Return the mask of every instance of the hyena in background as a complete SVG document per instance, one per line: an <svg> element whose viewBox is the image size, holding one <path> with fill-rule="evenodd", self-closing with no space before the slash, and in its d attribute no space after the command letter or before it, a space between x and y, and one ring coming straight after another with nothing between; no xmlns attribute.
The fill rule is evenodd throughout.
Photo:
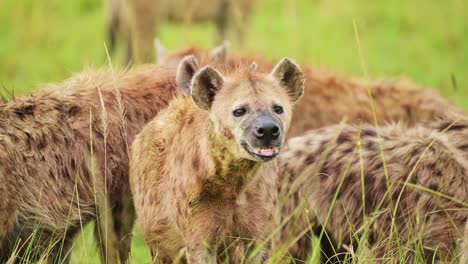
<svg viewBox="0 0 468 264"><path fill-rule="evenodd" d="M411 126L428 123L451 112L467 115L468 113L427 87L421 87L407 80L387 79L376 79L354 78L325 69L303 64L301 66L306 80L303 98L295 105L296 113L293 117L288 135L292 137L301 135L308 130L340 123L344 118L349 123L374 123L374 117L367 90L370 89L377 117L379 124L398 122ZM161 56L160 62L164 64L176 65L183 57L191 53L198 54L201 49L195 48L186 49L169 52L159 43L156 49ZM233 54L228 54L219 58L225 58L224 63L227 68L235 67L239 60L249 59L257 62L261 71L271 70L273 65L262 56L252 55L254 56Z"/></svg>
<svg viewBox="0 0 468 264"><path fill-rule="evenodd" d="M180 250L186 250L188 263L216 263L218 248L224 244L228 245L237 240L234 253L228 253L235 263L259 263L263 257L261 253L253 260L246 260L242 250L259 245L270 234L272 215L276 204L275 179L276 163L272 160L279 152L285 140L291 117L293 103L299 99L303 91L303 77L299 67L287 59L282 60L269 75L256 72L256 65L226 72L224 76L212 67L206 67L199 70L196 62L191 56L181 62L177 77L177 85L187 96L176 99L141 131L133 143L130 170L130 182L139 224L152 253L154 263L172 263L180 254Z"/></svg>
<svg viewBox="0 0 468 264"><path fill-rule="evenodd" d="M329 247L328 257L341 251L344 245L356 251L370 247L374 256L365 256L363 261L410 261L422 262L431 260L452 261L461 256L460 245L464 237L464 230L468 217L468 122L457 120L428 125L437 129L422 127L408 128L398 125L390 125L377 130L368 124L361 127L339 125L310 131L303 136L291 139L280 157L281 171L280 191L285 201L282 213L284 218L294 215L296 221L291 221L283 227L281 242L290 240L295 236L308 232L287 251L296 258L305 260L311 252L310 232L316 232ZM382 160L382 151L385 157L385 165ZM413 252L423 252L421 256Z"/></svg>
<svg viewBox="0 0 468 264"><path fill-rule="evenodd" d="M17 242L22 251L18 252L18 257L33 261L46 255L50 262L67 261L73 237L86 223L97 219L96 232L98 241L108 263L124 262L128 258L133 222L133 206L128 180L128 147L137 133L178 93L175 85L176 69L156 66L147 66L142 68L119 73L108 70L95 71L91 70L85 71L59 84L49 85L29 96L20 97L0 105L0 262L5 262L12 254ZM216 60L216 53L206 51L199 54L211 54L210 59Z"/></svg>
<svg viewBox="0 0 468 264"><path fill-rule="evenodd" d="M306 80L305 95L296 107L297 113L293 118L290 133L290 137L302 135L304 131L340 123L344 118L349 123L357 124L362 122L374 124L374 113L371 107L367 89L370 89L376 116L379 124L386 124L399 122L409 126L414 126L420 124L426 124L448 113L456 113L468 115L466 111L452 103L429 88L419 86L407 80L375 79L354 78L341 74L326 70L302 66Z"/></svg>
<svg viewBox="0 0 468 264"><path fill-rule="evenodd" d="M0 195L0 262L7 261L18 242L21 249L17 257L35 261L46 253L50 262L67 262L73 238L85 224L98 218L95 235L100 233L101 251L108 253L104 258L110 263L115 263L126 260L131 240L131 212L132 204L128 181L128 146L143 126L178 93L175 88L175 72L155 67L122 74L105 71L85 71L60 84L50 85L30 95L14 99L0 106ZM108 234L108 240L101 239L104 234ZM115 249L120 247L120 253Z"/></svg>
<svg viewBox="0 0 468 264"><path fill-rule="evenodd" d="M252 10L256 2L256 0L155 0L107 0L107 29L109 36L109 44L112 51L116 43L119 38L125 39L127 46L127 62L148 63L153 60L153 40L157 33L158 24L162 18L169 18L181 22L188 23L206 21L214 21L218 32L218 43L227 38L228 31L232 31L236 33L236 38L242 42Z"/></svg>

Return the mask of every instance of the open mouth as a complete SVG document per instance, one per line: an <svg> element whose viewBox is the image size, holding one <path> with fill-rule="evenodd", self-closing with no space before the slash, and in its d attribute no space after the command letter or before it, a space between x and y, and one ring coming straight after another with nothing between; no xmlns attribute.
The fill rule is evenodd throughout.
<svg viewBox="0 0 468 264"><path fill-rule="evenodd" d="M252 147L246 143L241 144L247 152L253 156L254 156L263 160L270 160L272 159L279 154L280 150L280 148L275 146L269 147Z"/></svg>

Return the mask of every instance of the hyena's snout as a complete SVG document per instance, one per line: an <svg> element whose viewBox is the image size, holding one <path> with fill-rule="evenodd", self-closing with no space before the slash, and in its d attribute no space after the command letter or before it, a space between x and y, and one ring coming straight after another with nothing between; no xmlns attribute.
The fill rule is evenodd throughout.
<svg viewBox="0 0 468 264"><path fill-rule="evenodd" d="M265 161L269 160L275 157L279 152L281 148L283 141L284 132L279 122L275 120L270 115L262 114L258 114L249 127L245 133L245 137L246 143L244 146L245 150L252 156L257 159Z"/></svg>
<svg viewBox="0 0 468 264"><path fill-rule="evenodd" d="M273 146L275 142L276 141L277 141L281 134L281 131L279 125L271 118L263 118L259 120L258 120L257 124L254 126L253 133L256 138L266 146Z"/></svg>

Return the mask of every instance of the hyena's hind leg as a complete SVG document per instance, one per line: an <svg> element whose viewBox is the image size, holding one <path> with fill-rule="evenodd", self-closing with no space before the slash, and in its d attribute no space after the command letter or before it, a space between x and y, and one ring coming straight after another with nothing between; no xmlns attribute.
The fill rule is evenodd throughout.
<svg viewBox="0 0 468 264"><path fill-rule="evenodd" d="M107 201L107 197L98 197L97 200L102 200L97 202L97 221L96 219L94 234L95 238L101 258L102 263L119 263L119 251L118 249L119 245L117 235L115 232L115 230L112 212Z"/></svg>
<svg viewBox="0 0 468 264"><path fill-rule="evenodd" d="M70 263L72 247L73 245L73 240L76 235L77 231L73 231L67 233L64 238L60 239L60 242L56 244L50 252L48 252L48 259L47 263L53 264L58 263L62 264L66 264Z"/></svg>
<svg viewBox="0 0 468 264"><path fill-rule="evenodd" d="M16 203L12 200L4 197L0 193L0 263L4 263L11 258L11 249L8 245L7 237L13 226L15 222L16 216Z"/></svg>
<svg viewBox="0 0 468 264"><path fill-rule="evenodd" d="M121 201L119 201L119 206L114 206L112 212L114 220L115 233L117 237L119 245L119 255L122 264L128 261L131 248L132 234L135 218L135 214L133 202L130 195L124 195L120 196L123 197Z"/></svg>
<svg viewBox="0 0 468 264"><path fill-rule="evenodd" d="M95 225L94 235L98 248L101 258L102 263L119 263L119 252L118 247L119 245L117 235L115 232L114 218L112 212L112 210L109 205L109 198L106 196L104 191L98 191L95 193L96 205L96 213L97 217ZM102 188L97 190L104 190Z"/></svg>

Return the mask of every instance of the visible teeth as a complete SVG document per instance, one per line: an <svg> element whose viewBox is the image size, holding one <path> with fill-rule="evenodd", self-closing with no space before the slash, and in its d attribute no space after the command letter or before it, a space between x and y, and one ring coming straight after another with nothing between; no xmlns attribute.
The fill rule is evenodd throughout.
<svg viewBox="0 0 468 264"><path fill-rule="evenodd" d="M278 147L273 147L271 148L255 148L255 152L256 152L260 154L269 156L277 153L279 149Z"/></svg>

